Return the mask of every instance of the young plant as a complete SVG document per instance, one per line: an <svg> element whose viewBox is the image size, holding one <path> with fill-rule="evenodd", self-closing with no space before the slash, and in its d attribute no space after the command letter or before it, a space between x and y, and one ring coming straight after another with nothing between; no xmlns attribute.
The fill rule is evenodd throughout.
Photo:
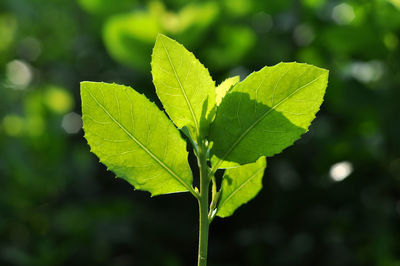
<svg viewBox="0 0 400 266"><path fill-rule="evenodd" d="M193 55L177 42L159 33L156 41L151 61L153 81L158 95L169 117L143 95L127 86L97 82L81 82L83 125L86 138L93 152L99 157L101 162L118 177L125 179L137 189L150 192L152 196L180 192L189 192L197 199L199 208L199 237L198 266L206 266L209 227L215 216L228 217L240 206L255 197L262 187L262 179L266 165L266 157L271 157L291 145L305 133L320 108L327 84L328 70L301 63L280 63L271 67L265 67L240 82L238 76L227 79L217 87L206 69ZM198 188L193 186L193 177L188 162L187 142L183 139L178 129L183 132L197 157L200 179ZM226 169L221 182L216 182L215 172L219 169Z"/></svg>

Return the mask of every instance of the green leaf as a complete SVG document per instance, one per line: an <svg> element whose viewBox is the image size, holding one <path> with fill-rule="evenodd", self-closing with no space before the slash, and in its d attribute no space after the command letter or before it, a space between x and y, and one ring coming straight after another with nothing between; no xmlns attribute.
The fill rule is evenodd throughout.
<svg viewBox="0 0 400 266"><path fill-rule="evenodd" d="M198 155L198 145L192 137L187 127L185 125L181 130L181 131L186 137L189 141L192 146L194 152L197 157Z"/></svg>
<svg viewBox="0 0 400 266"><path fill-rule="evenodd" d="M186 126L190 131L192 136L196 139L201 135L207 134L208 128L215 111L215 84L206 68L196 59L194 55L185 49L182 45L171 39L159 33L157 38L152 57L152 69L153 81L158 95L166 111L175 124L180 128Z"/></svg>
<svg viewBox="0 0 400 266"><path fill-rule="evenodd" d="M148 100L145 96L138 93L130 87L114 84L91 82L81 82L81 89L83 124L85 135L93 153L97 155L103 163L119 177L123 178L133 185L136 189L149 191L153 196L161 194L188 191L193 192L191 170L187 161L186 143L181 137L177 129L156 105Z"/></svg>
<svg viewBox="0 0 400 266"><path fill-rule="evenodd" d="M261 156L273 156L292 144L306 132L321 105L327 84L328 76L327 70L300 63L281 63L271 67L265 67L259 71L251 74L243 81L234 86L224 98L217 111L215 119L210 130L210 139L213 143L211 151L216 158L213 167L214 172L225 161L243 164L254 162Z"/></svg>
<svg viewBox="0 0 400 266"><path fill-rule="evenodd" d="M221 185L221 194L219 202L217 206L217 211L216 215L220 217L227 217L233 214L236 209L256 196L262 188L262 180L266 166L266 157L261 157L254 163L247 164L233 169L226 170Z"/></svg>
<svg viewBox="0 0 400 266"><path fill-rule="evenodd" d="M240 81L240 77L238 76L233 76L235 77L228 78L221 83L221 84L217 86L215 90L216 92L216 105L219 106L223 98L226 94L234 85Z"/></svg>

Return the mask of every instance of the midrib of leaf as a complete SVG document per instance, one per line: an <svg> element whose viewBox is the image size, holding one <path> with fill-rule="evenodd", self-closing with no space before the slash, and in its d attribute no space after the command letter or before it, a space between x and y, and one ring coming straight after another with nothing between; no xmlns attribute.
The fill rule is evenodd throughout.
<svg viewBox="0 0 400 266"><path fill-rule="evenodd" d="M161 43L166 54L168 58L170 64L173 70L175 77L176 78L178 82L182 93L184 97L188 107L191 113L194 123L195 123L196 133L199 134L198 122L193 110L193 108L186 94L186 92L180 80L179 76L178 76L174 65L170 57L169 53L164 44L163 40L161 40Z"/></svg>
<svg viewBox="0 0 400 266"><path fill-rule="evenodd" d="M263 167L259 169L254 173L244 182L236 189L225 199L220 203L221 206L231 198L239 191L248 183L260 172L264 170L264 167Z"/></svg>
<svg viewBox="0 0 400 266"><path fill-rule="evenodd" d="M145 146L136 138L122 125L115 119L113 115L109 113L107 109L98 101L96 97L93 96L93 95L88 88L88 90L89 94L96 103L117 125L120 128L138 145L148 154L162 167L179 182L184 186L190 191L194 194L194 190L178 175L170 168L165 164L151 151Z"/></svg>
<svg viewBox="0 0 400 266"><path fill-rule="evenodd" d="M283 99L271 108L268 110L262 115L245 130L239 137L231 146L225 154L218 161L215 165L210 172L210 175L214 174L220 165L225 159L236 147L245 136L261 121L271 112L275 109L280 105L285 102L291 97L302 89L308 86L318 80L323 74L321 74L313 80L302 86L297 89Z"/></svg>

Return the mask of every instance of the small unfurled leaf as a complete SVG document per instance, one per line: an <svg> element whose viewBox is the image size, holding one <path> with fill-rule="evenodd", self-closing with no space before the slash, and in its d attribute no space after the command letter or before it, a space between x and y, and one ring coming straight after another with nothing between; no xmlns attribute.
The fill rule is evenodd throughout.
<svg viewBox="0 0 400 266"><path fill-rule="evenodd" d="M218 107L223 98L230 89L232 87L241 80L239 76L233 76L235 77L228 78L222 82L219 86L217 86L215 90L216 92L216 103Z"/></svg>
<svg viewBox="0 0 400 266"><path fill-rule="evenodd" d="M221 185L221 195L217 207L217 211L216 215L222 217L227 217L233 214L236 209L256 196L262 187L262 180L266 166L266 157L261 157L254 163L243 165L233 169L226 170Z"/></svg>
<svg viewBox="0 0 400 266"><path fill-rule="evenodd" d="M130 87L114 84L91 82L81 82L81 89L83 124L85 135L93 153L97 155L102 163L106 165L108 169L113 171L117 176L125 179L137 189L149 191L153 196L163 194L192 190L192 174L187 159L186 143L181 137L179 132L163 112L158 109L156 105L148 100L145 96L138 93Z"/></svg>
<svg viewBox="0 0 400 266"><path fill-rule="evenodd" d="M211 152L217 159L213 158L213 170L219 168L225 161L243 164L254 162L261 156L273 156L294 143L302 134L306 132L321 105L327 84L328 74L327 70L300 63L281 63L272 67L265 67L259 71L251 74L243 81L235 85L223 99L218 108L215 119L210 130L210 139L213 143Z"/></svg>
<svg viewBox="0 0 400 266"><path fill-rule="evenodd" d="M193 54L185 49L182 45L171 39L159 33L157 38L152 57L152 69L153 81L158 95L166 111L175 124L180 128L186 126L190 131L195 140L201 135L203 136L207 134L209 125L214 115L215 109L215 84L206 68L197 60Z"/></svg>

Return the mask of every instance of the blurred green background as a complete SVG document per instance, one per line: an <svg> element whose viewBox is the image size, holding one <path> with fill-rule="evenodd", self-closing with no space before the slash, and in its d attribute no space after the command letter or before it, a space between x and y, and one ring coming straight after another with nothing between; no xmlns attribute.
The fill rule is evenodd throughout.
<svg viewBox="0 0 400 266"><path fill-rule="evenodd" d="M207 66L217 83L230 76L238 74L242 77L264 66L286 61L307 62L330 70L330 78L325 102L309 133L282 154L270 159L264 180L264 188L257 198L241 208L229 219L216 219L212 225L209 247L209 266L261 265L317 265L332 266L357 265L400 266L400 0L369 0L339 1L317 0L280 0L272 1L250 0L193 1L177 0L156 1L122 0L0 0L0 265L158 265L179 266L195 264L197 253L197 204L188 193L150 198L148 193L136 191L123 179L115 179L90 151L81 131L79 82L84 80L113 82L129 85L156 101L150 73L151 50L157 33L161 32L181 42Z"/></svg>

